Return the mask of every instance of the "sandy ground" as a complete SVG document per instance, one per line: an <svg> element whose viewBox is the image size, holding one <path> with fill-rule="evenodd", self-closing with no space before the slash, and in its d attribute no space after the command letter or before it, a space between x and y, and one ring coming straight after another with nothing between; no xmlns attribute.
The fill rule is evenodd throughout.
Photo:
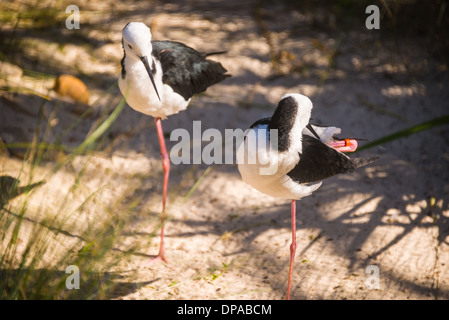
<svg viewBox="0 0 449 320"><path fill-rule="evenodd" d="M411 37L398 40L366 29L364 23L350 31L338 32L340 18L319 11L315 18L281 4L259 7L253 2L190 1L183 5L162 2L142 3L111 3L81 5L81 30L66 30L61 26L42 31L41 38L23 31L16 34L30 47L20 67L53 74L68 73L81 77L88 86L94 111L63 139L64 144L73 147L82 142L99 115L117 105L121 97L115 84L120 69L122 28L128 21L141 21L151 26L154 39L179 40L203 52L225 50L226 54L213 57L226 67L233 77L208 89L206 93L195 97L186 111L168 118L162 124L167 135L178 127L192 132L192 121L200 119L203 131L208 128L225 129L246 128L257 119L271 115L281 96L286 93L298 92L309 96L314 104L312 119L316 122L341 127L346 136L374 140L395 131L447 114L449 97L447 67L430 57L422 43ZM284 299L286 293L291 233L289 202L263 195L241 181L236 165L173 165L169 190L165 246L170 265L148 262L158 252L162 181L162 172L154 120L126 107L95 154L75 156L70 165L53 174L54 160L43 161L33 171L33 180L46 179L46 184L33 192L29 201L29 225L39 221L38 209L57 210L64 201L67 209L77 208L95 191L95 202L73 218L81 226L97 220L107 220L110 209L114 208L128 218L110 254L125 253L111 271L120 274L120 285L106 298L123 299ZM313 195L297 202L298 245L292 291L292 299L449 299L449 127L445 125L365 151L361 155L381 155L379 161L352 174L327 179ZM5 143L31 140L39 119L53 119L48 139L52 141L79 118L79 105L48 90L53 80L39 80L20 73L3 81L17 83L50 96L51 101L26 93L6 94L1 99L0 135ZM23 165L19 149L0 155L0 171L2 175L27 177L31 170ZM81 240L78 230L66 229L56 237L61 246ZM379 271L379 288L371 288L367 271L373 264ZM81 188L68 200L62 196L68 192L82 170ZM208 171L189 198L185 196L209 166ZM9 205L18 207L23 199L17 196ZM274 66L269 54L279 55ZM53 269L64 270L66 265L54 265ZM43 257L46 263L51 263L52 255ZM169 150L177 142L167 140Z"/></svg>

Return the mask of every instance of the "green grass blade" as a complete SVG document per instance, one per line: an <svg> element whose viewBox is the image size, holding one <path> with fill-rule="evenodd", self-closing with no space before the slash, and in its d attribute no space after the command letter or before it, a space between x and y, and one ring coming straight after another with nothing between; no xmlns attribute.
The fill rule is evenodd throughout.
<svg viewBox="0 0 449 320"><path fill-rule="evenodd" d="M402 138L406 137L413 134L445 124L449 124L449 114L441 117L433 119L429 121L401 130L389 135L383 137L368 143L358 148L355 152L359 152L370 148L396 140Z"/></svg>
<svg viewBox="0 0 449 320"><path fill-rule="evenodd" d="M88 137L86 138L84 142L79 145L74 151L73 153L75 154L79 154L83 153L86 149L102 136L107 129L109 129L123 109L126 103L126 99L122 98L119 104L107 119Z"/></svg>
<svg viewBox="0 0 449 320"><path fill-rule="evenodd" d="M186 202L190 197L202 181L205 177L212 169L212 167L208 167L203 173L193 186L189 191L185 197L184 196L183 202Z"/></svg>

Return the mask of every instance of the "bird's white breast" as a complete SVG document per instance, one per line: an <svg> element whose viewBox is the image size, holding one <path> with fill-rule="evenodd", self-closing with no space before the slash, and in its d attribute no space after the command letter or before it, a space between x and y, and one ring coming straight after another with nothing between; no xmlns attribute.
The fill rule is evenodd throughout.
<svg viewBox="0 0 449 320"><path fill-rule="evenodd" d="M125 78L119 77L119 87L129 106L135 110L144 114L163 119L170 115L175 114L185 109L188 105L190 99L186 101L182 96L173 91L171 87L162 82L162 70L159 62L155 60L156 70L154 77L155 83L161 99L158 98L146 69L141 61L134 59L127 58L125 60Z"/></svg>
<svg viewBox="0 0 449 320"><path fill-rule="evenodd" d="M270 149L270 144L260 140L261 136L256 133L263 131L267 135L266 126L254 129L255 133L252 140L248 134L244 142L239 146L237 159L238 163L238 168L243 181L263 193L274 197L286 199L299 199L310 194L319 187L322 183L317 183L309 185L301 184L294 181L287 175L299 161L299 155L298 150L291 150L281 153Z"/></svg>

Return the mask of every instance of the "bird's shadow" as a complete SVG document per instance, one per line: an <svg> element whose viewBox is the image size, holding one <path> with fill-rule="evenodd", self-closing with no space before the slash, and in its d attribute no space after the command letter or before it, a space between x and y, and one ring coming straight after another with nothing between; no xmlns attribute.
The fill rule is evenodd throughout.
<svg viewBox="0 0 449 320"><path fill-rule="evenodd" d="M332 241L333 254L346 258L348 262L348 274L360 268L365 268L369 265L382 263L382 255L403 241L417 229L426 229L437 228L436 246L448 245L449 218L444 214L448 207L448 201L440 197L442 201L438 206L432 205L428 195L421 199L407 186L401 188L402 194L390 194L388 190L371 186L388 184L388 177L381 176L368 179L361 174L355 180L347 179L343 176L329 179L313 195L297 201L297 232L304 230L314 230L312 238L298 246L297 257L305 257L313 247L323 241ZM277 230L283 233L290 233L291 224L289 201L283 205L257 209L257 214L252 214L253 209L241 207L236 213L235 208L227 207L225 203L219 202L223 212L232 212L237 218L229 219L230 214L225 214L212 221L200 221L196 219L172 219L174 223L184 224L194 229L203 231L179 233L171 236L188 238L199 234L216 236L218 242L227 231L232 233L236 246L232 252L227 252L225 256L236 256L263 250L256 240L268 231ZM417 284L390 270L386 270L382 275L387 281L399 284L403 288L431 297L449 297L449 291L436 287ZM372 249L368 244L375 236L376 229L389 227L396 229L394 238ZM365 194L364 198L354 203L348 203L345 210L338 206L340 214L333 219L328 216L333 213L319 208L324 207L328 208L344 199L350 199L353 193ZM428 203L416 214L411 214L406 209L408 205L423 202ZM307 293L302 291L299 283L296 287L296 298L307 298ZM278 289L281 296L286 288L274 281L273 291ZM409 170L408 166L396 167L397 172ZM272 271L274 275L281 271L282 266L277 266L277 271ZM400 201L400 205L395 205L397 198L410 200ZM389 209L395 209L393 218ZM402 228L399 233L396 228ZM371 208L367 213L366 207ZM285 259L285 266L289 264ZM254 261L256 265L261 261ZM386 163L381 161L380 166ZM284 250L288 252L287 245ZM372 203L377 203L373 208ZM335 192L338 186L339 191Z"/></svg>

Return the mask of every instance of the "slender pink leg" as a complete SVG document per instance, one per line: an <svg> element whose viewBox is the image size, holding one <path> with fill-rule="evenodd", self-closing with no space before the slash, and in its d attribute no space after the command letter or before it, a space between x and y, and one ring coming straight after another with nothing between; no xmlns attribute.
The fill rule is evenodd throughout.
<svg viewBox="0 0 449 320"><path fill-rule="evenodd" d="M163 163L164 179L163 186L162 206L161 221L161 234L160 247L159 252L155 259L160 259L167 263L165 256L164 247L164 239L165 215L165 211L167 191L170 167L170 160L167 151L163 132L160 118L156 118L155 120L161 152L162 159Z"/></svg>
<svg viewBox="0 0 449 320"><path fill-rule="evenodd" d="M290 246L290 262L288 279L287 296L287 300L290 300L290 296L291 282L293 267L296 250L296 244L297 246L296 239L296 200L292 200L291 203L291 213L292 235L292 242Z"/></svg>

